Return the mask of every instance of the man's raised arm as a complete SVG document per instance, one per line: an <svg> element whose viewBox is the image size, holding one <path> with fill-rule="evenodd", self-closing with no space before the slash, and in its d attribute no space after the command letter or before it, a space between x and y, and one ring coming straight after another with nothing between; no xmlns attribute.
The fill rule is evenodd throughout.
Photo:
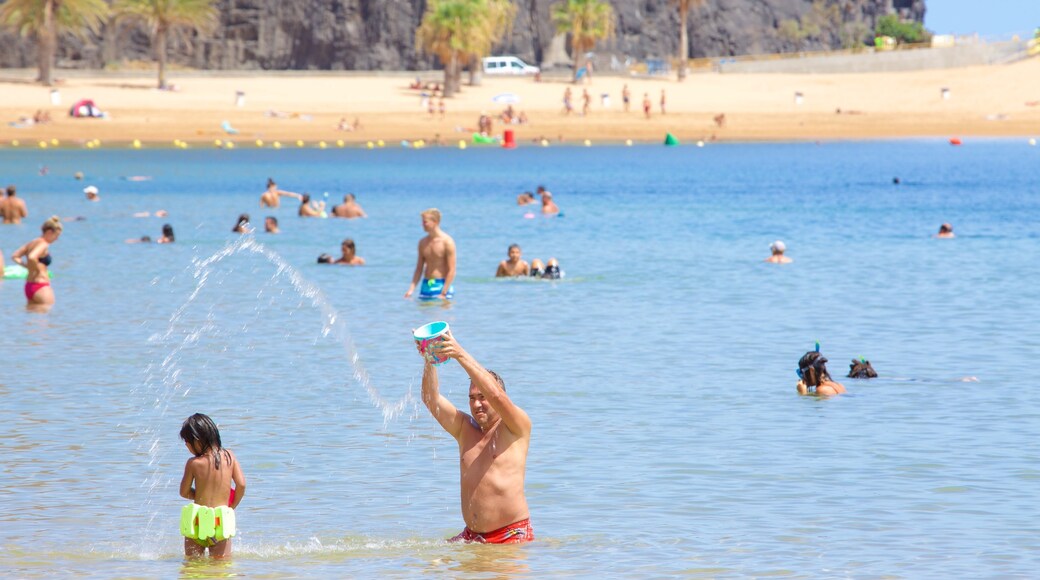
<svg viewBox="0 0 1040 580"><path fill-rule="evenodd" d="M426 361L424 368L422 383L422 398L423 402L443 428L457 440L460 438L464 424L464 415L446 398L439 393L439 382L436 367Z"/></svg>

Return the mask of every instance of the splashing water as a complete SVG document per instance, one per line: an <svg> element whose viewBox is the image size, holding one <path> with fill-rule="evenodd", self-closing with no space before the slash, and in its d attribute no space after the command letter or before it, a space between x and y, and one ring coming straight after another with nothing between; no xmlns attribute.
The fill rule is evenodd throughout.
<svg viewBox="0 0 1040 580"><path fill-rule="evenodd" d="M320 312L322 324L321 336L341 343L353 369L352 380L365 391L371 404L382 413L384 429L407 410L414 418L418 413L418 405L410 389L397 401L388 401L373 384L350 335L346 323L318 286L305 279L297 270L280 256L250 236L244 236L204 259L194 259L189 269L196 284L187 299L171 314L166 331L150 337L149 342L171 348L158 365L149 365L143 385L131 393L144 399L141 404L142 413L151 415L132 439L139 442L139 448L147 453L152 474L141 484L149 494L143 502L151 513L146 531L142 536L144 551L157 550L164 532L156 530L154 523L160 512L153 509L155 493L166 489L174 482L168 475L164 460L170 448L158 428L175 395L186 396L193 388L182 380L181 352L196 345L202 338L220 334L211 310L201 325L184 330L182 320L199 298L221 261L241 253L250 253L264 258L277 269L271 280L286 279L297 293Z"/></svg>

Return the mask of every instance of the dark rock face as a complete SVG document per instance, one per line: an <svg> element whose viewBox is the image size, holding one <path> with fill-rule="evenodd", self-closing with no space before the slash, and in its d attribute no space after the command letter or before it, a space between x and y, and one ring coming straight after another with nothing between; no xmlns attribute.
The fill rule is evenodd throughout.
<svg viewBox="0 0 1040 580"><path fill-rule="evenodd" d="M193 35L184 43L171 45L170 62L203 69L392 70L428 69L440 64L434 58L416 51L415 32L426 6L426 0L220 0L221 25L213 35L203 38ZM826 22L819 32L796 41L780 32L783 22L803 18L814 11L812 0L709 0L689 10L690 57L735 55L840 48L850 36L866 38L879 16L894 12L923 23L925 9L924 0L823 0L822 5L839 9L839 20ZM624 59L667 58L678 53L679 14L672 0L611 0L617 16L616 37L596 48L600 58L608 54L621 63ZM112 22L97 36L84 41L65 36L59 41L58 66L72 68L101 68L108 62L123 60L152 60L148 33L138 24ZM554 0L516 0L517 14L512 32L495 52L516 55L531 63L546 63L555 34L549 13ZM0 34L0 67L33 67L36 63L35 43L4 29Z"/></svg>

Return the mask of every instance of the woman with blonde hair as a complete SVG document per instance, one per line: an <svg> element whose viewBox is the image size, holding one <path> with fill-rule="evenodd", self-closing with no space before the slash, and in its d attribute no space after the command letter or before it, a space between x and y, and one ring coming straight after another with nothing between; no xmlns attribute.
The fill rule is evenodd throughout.
<svg viewBox="0 0 1040 580"><path fill-rule="evenodd" d="M63 228L60 217L52 216L41 227L42 232L41 236L27 243L14 252L11 257L17 263L27 268L28 272L25 287L25 293L28 307L45 311L56 302L50 283L48 268L53 261L48 249L61 235Z"/></svg>

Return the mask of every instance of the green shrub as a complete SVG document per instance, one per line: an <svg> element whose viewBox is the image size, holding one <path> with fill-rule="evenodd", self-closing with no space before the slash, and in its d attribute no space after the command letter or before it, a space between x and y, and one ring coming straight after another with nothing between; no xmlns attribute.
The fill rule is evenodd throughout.
<svg viewBox="0 0 1040 580"><path fill-rule="evenodd" d="M905 22L900 20L899 17L893 14L889 14L881 17L877 22L875 32L876 36L887 36L895 38L900 43L917 43L926 41L931 36L924 28L922 23L918 22Z"/></svg>

